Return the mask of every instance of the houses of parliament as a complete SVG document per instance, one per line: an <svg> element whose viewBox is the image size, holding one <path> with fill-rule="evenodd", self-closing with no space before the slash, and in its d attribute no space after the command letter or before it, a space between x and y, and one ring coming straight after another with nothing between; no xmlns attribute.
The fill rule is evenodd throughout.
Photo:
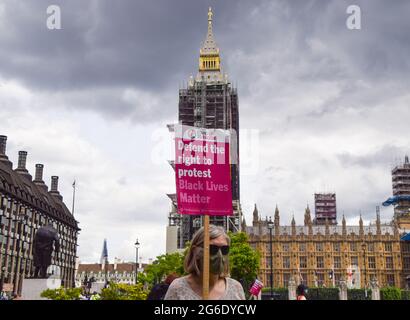
<svg viewBox="0 0 410 320"><path fill-rule="evenodd" d="M261 260L259 277L266 286L270 286L270 274L273 273L273 287L287 287L289 281L292 276L297 283L303 283L311 287L323 286L328 287L337 286L342 279L346 281L350 288L358 288L369 287L370 281L377 280L379 287L392 286L404 288L409 287L410 277L410 251L409 230L410 205L401 198L397 199L397 191L408 189L406 185L410 182L410 164L407 156L404 164L396 167L392 170L393 194L396 201L392 222L381 224L379 210L377 210L374 222L365 226L361 216L357 225L348 226L343 215L341 226L334 220L326 219L324 223L319 223L311 217L311 212L309 206L305 210L303 225L299 226L293 218L290 224L285 226L280 224L280 210L276 207L273 220L266 218L262 220L256 205L253 214L252 226L242 225L249 237L250 245L260 253Z"/></svg>

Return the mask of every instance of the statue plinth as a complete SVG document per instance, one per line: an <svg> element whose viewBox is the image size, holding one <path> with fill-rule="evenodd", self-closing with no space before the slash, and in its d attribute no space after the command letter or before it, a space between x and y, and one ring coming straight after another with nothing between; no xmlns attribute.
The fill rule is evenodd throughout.
<svg viewBox="0 0 410 320"><path fill-rule="evenodd" d="M48 289L56 289L61 287L61 279L53 278L49 278L47 279L23 279L22 290L22 300L48 300L40 296L42 292Z"/></svg>

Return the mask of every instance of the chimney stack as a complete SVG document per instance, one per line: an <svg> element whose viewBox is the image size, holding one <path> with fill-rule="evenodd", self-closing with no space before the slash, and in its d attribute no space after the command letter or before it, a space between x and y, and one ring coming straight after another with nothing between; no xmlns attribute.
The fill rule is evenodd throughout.
<svg viewBox="0 0 410 320"><path fill-rule="evenodd" d="M0 162L7 165L11 170L12 168L12 164L9 160L6 154L7 138L7 136L1 135L0 136Z"/></svg>
<svg viewBox="0 0 410 320"><path fill-rule="evenodd" d="M36 167L35 174L35 179L33 182L39 187L46 192L48 191L48 188L46 184L44 183L43 178L43 171L44 165L42 164L36 164L35 167Z"/></svg>
<svg viewBox="0 0 410 320"><path fill-rule="evenodd" d="M0 135L0 156L6 154L7 137L8 136Z"/></svg>
<svg viewBox="0 0 410 320"><path fill-rule="evenodd" d="M51 190L49 191L54 192L58 192L58 181L59 177L57 176L52 176L51 179Z"/></svg>
<svg viewBox="0 0 410 320"><path fill-rule="evenodd" d="M20 174L24 176L30 180L30 181L32 180L32 176L31 176L26 168L27 152L25 151L19 151L18 166L16 170L15 171Z"/></svg>
<svg viewBox="0 0 410 320"><path fill-rule="evenodd" d="M25 151L19 151L18 166L17 170L18 169L22 170L26 170L26 164L27 156L27 152Z"/></svg>
<svg viewBox="0 0 410 320"><path fill-rule="evenodd" d="M50 194L56 197L61 200L64 198L60 195L60 194L58 190L58 183L59 177L57 176L52 176L51 179L51 185Z"/></svg>
<svg viewBox="0 0 410 320"><path fill-rule="evenodd" d="M43 171L44 165L42 164L36 164L35 167L36 167L35 174L35 180L33 181L38 182L43 182Z"/></svg>

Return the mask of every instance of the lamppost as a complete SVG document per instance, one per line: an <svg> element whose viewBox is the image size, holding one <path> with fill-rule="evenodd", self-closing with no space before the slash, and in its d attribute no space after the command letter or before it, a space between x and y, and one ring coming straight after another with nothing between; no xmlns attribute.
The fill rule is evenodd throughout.
<svg viewBox="0 0 410 320"><path fill-rule="evenodd" d="M361 247L363 252L363 262L364 278L364 282L365 296L367 299L367 285L366 268L366 250L367 246L366 243L362 243Z"/></svg>
<svg viewBox="0 0 410 320"><path fill-rule="evenodd" d="M135 280L135 284L137 284L138 278L138 251L140 244L137 238L135 245L136 249L136 267Z"/></svg>
<svg viewBox="0 0 410 320"><path fill-rule="evenodd" d="M4 265L1 269L2 273L0 281L0 293L4 292L3 291L3 287L5 279L6 268Z"/></svg>
<svg viewBox="0 0 410 320"><path fill-rule="evenodd" d="M270 296L272 301L273 299L273 255L272 238L272 232L274 227L274 223L272 221L271 217L270 217L267 225L269 230L270 240Z"/></svg>
<svg viewBox="0 0 410 320"><path fill-rule="evenodd" d="M21 253L20 251L22 246L21 243L22 239L24 223L26 220L26 216L22 214L19 214L17 219L13 221L17 222L17 228L18 240L16 244L17 257L16 270L14 277L13 284L14 284L13 289L13 294L17 294L21 275ZM24 246L23 249L24 251ZM24 267L23 270L25 269Z"/></svg>

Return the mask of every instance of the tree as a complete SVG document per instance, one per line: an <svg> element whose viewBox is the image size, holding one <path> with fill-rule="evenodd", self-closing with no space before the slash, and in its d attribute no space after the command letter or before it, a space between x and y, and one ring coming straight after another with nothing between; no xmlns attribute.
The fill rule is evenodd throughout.
<svg viewBox="0 0 410 320"><path fill-rule="evenodd" d="M244 287L245 292L247 292L249 288L257 277L258 272L260 267L260 257L258 252L251 247L248 241L248 236L242 232L237 233L229 233L231 240L231 246L229 255L230 263L231 277L241 282Z"/></svg>
<svg viewBox="0 0 410 320"><path fill-rule="evenodd" d="M146 267L145 272L139 276L139 281L142 283L147 283L151 285L154 285L161 282L168 274L175 273L180 276L184 274L183 261L184 263L184 255L180 253L174 253L170 254L166 254L158 256L154 262L150 265Z"/></svg>
<svg viewBox="0 0 410 320"><path fill-rule="evenodd" d="M79 300L80 295L82 290L81 288L65 288L61 287L57 289L48 289L44 291L41 293L41 297L47 298L53 300Z"/></svg>
<svg viewBox="0 0 410 320"><path fill-rule="evenodd" d="M147 292L143 289L143 285L141 283L135 284L112 283L111 282L107 288L102 289L101 296L101 300L146 300Z"/></svg>

